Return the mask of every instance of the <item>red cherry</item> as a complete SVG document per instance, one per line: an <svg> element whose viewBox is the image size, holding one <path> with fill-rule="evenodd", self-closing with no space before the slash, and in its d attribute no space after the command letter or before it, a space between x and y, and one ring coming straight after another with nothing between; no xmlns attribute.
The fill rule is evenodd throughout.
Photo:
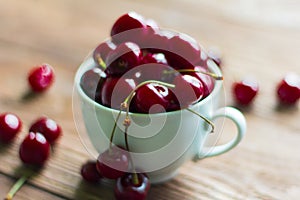
<svg viewBox="0 0 300 200"><path fill-rule="evenodd" d="M164 55L165 54L159 53L145 53L145 55L141 56L139 65L143 64L152 63L162 64L166 64L166 65L168 64L166 59Z"/></svg>
<svg viewBox="0 0 300 200"><path fill-rule="evenodd" d="M136 93L133 99L133 101L136 112L143 113L159 113L164 112L167 110L170 103L170 99L173 97L171 91L165 86L154 83L150 83L142 86L136 90Z"/></svg>
<svg viewBox="0 0 300 200"><path fill-rule="evenodd" d="M204 92L204 88L202 82L197 78L188 74L184 74L186 75L179 75L175 77L173 84L175 85L174 92L176 97L179 101L180 107L183 108L187 107L192 104L200 100L203 96Z"/></svg>
<svg viewBox="0 0 300 200"><path fill-rule="evenodd" d="M128 13L123 15L119 18L116 21L113 25L112 29L110 34L112 38L112 41L118 44L119 44L123 42L134 42L138 44L141 41L146 37L147 31L147 26L145 20L142 16L135 12L130 12Z"/></svg>
<svg viewBox="0 0 300 200"><path fill-rule="evenodd" d="M28 76L28 81L33 91L38 92L42 92L46 90L50 87L54 80L54 72L52 67L48 64L42 64L42 65L34 67L30 72Z"/></svg>
<svg viewBox="0 0 300 200"><path fill-rule="evenodd" d="M45 137L40 133L38 133L30 132L21 144L19 151L19 155L22 162L26 164L39 165L43 165L48 158L50 153L50 145L47 141Z"/></svg>
<svg viewBox="0 0 300 200"><path fill-rule="evenodd" d="M93 57L96 63L100 65L103 64L98 60L101 58L103 62L106 60L107 56L112 50L116 49L116 45L113 42L109 41L105 41L107 42L100 43L95 49L93 53Z"/></svg>
<svg viewBox="0 0 300 200"><path fill-rule="evenodd" d="M96 101L101 104L105 106L117 109L119 109L121 104L127 98L131 91L135 89L136 85L135 81L133 79L129 79L121 77L109 77L105 79L104 79L103 83L100 85L98 87L99 92L96 93L101 95L100 96L96 96Z"/></svg>
<svg viewBox="0 0 300 200"><path fill-rule="evenodd" d="M293 73L290 73L285 76L283 80L278 84L277 89L277 96L278 98L280 103L288 105L293 105L297 103L297 102L300 98L300 76L297 75Z"/></svg>
<svg viewBox="0 0 300 200"><path fill-rule="evenodd" d="M178 34L169 31L165 31L158 29L150 29L149 28L147 37L142 41L140 45L142 49L144 49L150 52L151 53L162 53L166 55L168 52L169 54L169 47L170 39Z"/></svg>
<svg viewBox="0 0 300 200"><path fill-rule="evenodd" d="M171 38L168 43L168 48L169 52L165 54L166 57L169 64L173 67L177 69L194 69L193 64L200 59L200 48L196 40L187 35L180 33L180 34Z"/></svg>
<svg viewBox="0 0 300 200"><path fill-rule="evenodd" d="M92 99L94 100L96 96L100 96L102 94L97 94L98 90L97 91L97 86L102 83L105 78L106 78L106 74L99 68L94 68L85 72L82 76L80 81L80 85L83 90L86 94L88 96Z"/></svg>
<svg viewBox="0 0 300 200"><path fill-rule="evenodd" d="M52 144L60 137L62 133L61 128L55 121L49 118L45 117L41 117L35 121L31 126L29 130L31 132L38 132L44 135L44 136L50 144Z"/></svg>
<svg viewBox="0 0 300 200"><path fill-rule="evenodd" d="M105 151L99 155L97 161L96 166L98 171L103 177L111 179L116 179L122 176L127 172L129 164L129 157L128 152L119 147L115 146L113 146L113 147Z"/></svg>
<svg viewBox="0 0 300 200"><path fill-rule="evenodd" d="M207 68L202 66L195 66L194 68L194 72L184 72L184 74L188 74L192 76L197 77L202 83L204 91L202 99L208 96L212 91L214 87L214 81L212 77L208 75L198 72L196 71L209 72Z"/></svg>
<svg viewBox="0 0 300 200"><path fill-rule="evenodd" d="M250 78L246 79L245 79L239 82L235 82L233 85L233 91L234 97L236 102L242 105L247 105L251 103L254 99L257 94L259 89L257 81L253 79L248 79Z"/></svg>
<svg viewBox="0 0 300 200"><path fill-rule="evenodd" d="M136 173L138 181L135 185L134 180L134 174L130 173L126 173L123 177L117 179L117 181L114 190L115 198L118 200L142 200L146 199L148 192L150 188L150 183L149 179L146 174L140 173Z"/></svg>
<svg viewBox="0 0 300 200"><path fill-rule="evenodd" d="M20 131L22 126L22 123L20 119L17 115L10 113L4 113L0 115L0 142L7 143L8 143L13 140Z"/></svg>
<svg viewBox="0 0 300 200"><path fill-rule="evenodd" d="M96 162L94 161L87 161L86 163L82 165L81 170L81 174L82 178L88 182L95 183L99 182L102 177L97 170L96 166Z"/></svg>
<svg viewBox="0 0 300 200"><path fill-rule="evenodd" d="M108 75L119 76L123 74L129 70L133 68L139 64L139 60L141 55L141 51L138 45L134 43L130 42L126 42L121 44L120 44L117 48L113 50L108 54L105 62L107 66L106 70L105 71Z"/></svg>
<svg viewBox="0 0 300 200"><path fill-rule="evenodd" d="M143 28L146 26L145 21L145 20L142 16L135 12L128 12L117 19L113 26L111 30L111 34L109 35L113 36L122 32L127 31L133 29Z"/></svg>
<svg viewBox="0 0 300 200"><path fill-rule="evenodd" d="M175 76L175 73L167 73L165 72L174 71L174 69L167 65L158 63L148 63L139 66L130 71L126 76L127 77L133 77L136 81L137 83L141 83L150 80L155 80L171 83Z"/></svg>

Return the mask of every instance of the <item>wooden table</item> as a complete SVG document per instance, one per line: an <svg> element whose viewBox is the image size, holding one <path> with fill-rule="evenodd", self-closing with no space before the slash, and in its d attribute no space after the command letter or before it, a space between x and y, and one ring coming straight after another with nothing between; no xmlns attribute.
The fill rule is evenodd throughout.
<svg viewBox="0 0 300 200"><path fill-rule="evenodd" d="M113 199L112 184L105 182L93 186L82 181L79 172L82 164L91 157L81 143L73 121L72 108L72 100L73 78L77 68L90 50L107 37L112 24L117 17L128 11L134 10L150 18L154 18L161 26L178 30L189 34L198 40L205 48L217 47L221 50L224 61L223 69L225 78L226 104L232 105L230 87L233 81L251 75L259 81L260 91L251 109L242 109L248 122L247 135L237 148L223 155L202 160L196 163L187 163L180 170L179 175L170 182L152 187L148 199L208 199L217 200L234 199L297 200L300 195L300 124L299 104L291 109L278 109L275 94L276 85L285 74L291 71L300 73L299 57L300 49L300 1L290 0L245 0L241 1L233 0L224 1L210 0L167 0L137 1L69 0L38 1L34 0L0 0L0 112L9 111L18 114L24 122L22 132L12 144L0 146L0 198L3 198L18 177L22 165L18 157L18 147L25 135L31 122L41 115L46 115L56 120L63 128L64 135L56 146L51 158L42 171L28 182L16 195L15 199L29 200L40 199ZM21 100L27 89L26 75L31 67L44 62L49 63L55 67L56 81L52 88L44 94L27 101ZM229 139L224 135L235 130L228 122L225 127L223 140Z"/></svg>

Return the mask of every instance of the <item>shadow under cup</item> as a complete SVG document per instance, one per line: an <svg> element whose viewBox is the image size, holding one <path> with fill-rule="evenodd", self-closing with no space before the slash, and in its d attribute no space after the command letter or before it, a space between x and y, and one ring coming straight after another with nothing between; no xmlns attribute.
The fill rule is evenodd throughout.
<svg viewBox="0 0 300 200"><path fill-rule="evenodd" d="M227 148L224 145L215 152L211 153L215 147L211 147L204 152L203 147L211 128L203 119L186 109L176 111L152 114L144 114L130 113L131 124L128 129L128 143L131 151L130 155L132 158L135 168L148 174L152 183L156 183L163 182L171 178L175 175L177 170L184 162L197 158L201 159L205 157L217 155L226 152L238 144L242 137L245 131L245 121L243 116L239 111L234 110L240 119L233 119L238 128L238 132L237 137L227 144ZM73 103L73 112L77 130L83 143L88 151L93 157L97 158L99 154L109 148L111 134L115 121L117 125L113 140L114 144L125 147L124 127L123 122L125 118L125 112L121 112L120 119L116 122L119 111L100 105L87 96L82 89L80 85L80 79L84 72L93 67L94 63L93 59L89 58L82 63L77 72L75 79L75 83ZM219 109L219 102L222 95L224 95L222 88L222 81L215 81L215 85L211 94L201 101L191 106L190 109L200 114L211 121L218 117L231 117L226 115L226 109ZM218 75L222 75L220 69L211 61L208 66L210 71Z"/></svg>

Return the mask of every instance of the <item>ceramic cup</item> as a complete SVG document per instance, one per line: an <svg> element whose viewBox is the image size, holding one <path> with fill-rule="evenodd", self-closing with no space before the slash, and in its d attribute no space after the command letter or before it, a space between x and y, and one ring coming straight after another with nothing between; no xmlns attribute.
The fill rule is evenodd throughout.
<svg viewBox="0 0 300 200"><path fill-rule="evenodd" d="M158 183L166 181L175 176L179 167L183 165L186 161L205 158L218 155L226 152L233 148L240 142L244 135L246 130L246 123L245 118L241 112L234 108L230 107L220 107L220 98L223 98L222 81L215 81L214 88L212 92L206 98L188 108L200 114L209 120L213 121L218 118L228 118L237 126L237 131L234 137L228 142L224 144L208 147L203 146L211 130L211 126L198 116L186 109L176 111L152 114L145 114L129 113L131 124L128 129L128 143L131 151L130 155L132 158L135 168L147 173L152 183ZM125 147L124 130L123 121L125 118L125 112L121 112L120 119L116 122L119 111L106 107L95 102L85 94L80 85L80 80L84 72L96 65L90 56L80 65L75 78L75 82L73 104L74 116L77 128L81 139L89 152L96 158L102 152L109 148L111 134L114 124L117 123L117 127L114 134L113 143ZM212 62L208 62L209 71L218 75L222 75L220 69Z"/></svg>

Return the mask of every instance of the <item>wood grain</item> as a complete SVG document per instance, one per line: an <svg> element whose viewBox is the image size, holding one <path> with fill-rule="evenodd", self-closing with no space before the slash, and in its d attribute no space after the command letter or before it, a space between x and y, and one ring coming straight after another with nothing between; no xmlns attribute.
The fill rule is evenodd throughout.
<svg viewBox="0 0 300 200"><path fill-rule="evenodd" d="M163 27L175 29L189 34L194 37L206 48L216 46L221 50L224 60L224 66L226 105L233 105L230 87L233 81L249 75L253 76L259 81L260 92L253 106L249 109L241 109L247 118L248 128L246 137L238 147L224 155L199 161L198 163L189 162L181 168L179 174L172 181L152 187L148 199L200 199L217 200L248 199L297 200L300 195L300 147L299 104L291 109L278 107L275 95L276 84L286 73L293 71L300 74L299 58L300 48L300 1L288 0L219 1L215 0L190 0L138 1L132 0L115 2L102 0L60 0L44 1L28 0L24 1L10 0L1 0L0 8L0 112L10 111L20 115L24 125L22 132L12 144L0 146L0 198L5 195L13 181L12 177L18 177L21 164L18 158L18 148L21 141L25 136L31 121L42 115L48 115L62 125L64 135L54 149L50 159L44 169L38 174L17 194L16 199L113 199L112 182L104 181L96 185L91 185L82 181L79 173L81 165L91 157L80 140L73 121L72 102L73 79L77 68L89 51L108 36L113 21L123 13L134 10L149 18L153 18ZM46 62L55 67L56 81L52 88L44 94L31 99L23 100L27 90L26 76L31 66ZM222 142L228 140L235 128L229 124L224 127Z"/></svg>

